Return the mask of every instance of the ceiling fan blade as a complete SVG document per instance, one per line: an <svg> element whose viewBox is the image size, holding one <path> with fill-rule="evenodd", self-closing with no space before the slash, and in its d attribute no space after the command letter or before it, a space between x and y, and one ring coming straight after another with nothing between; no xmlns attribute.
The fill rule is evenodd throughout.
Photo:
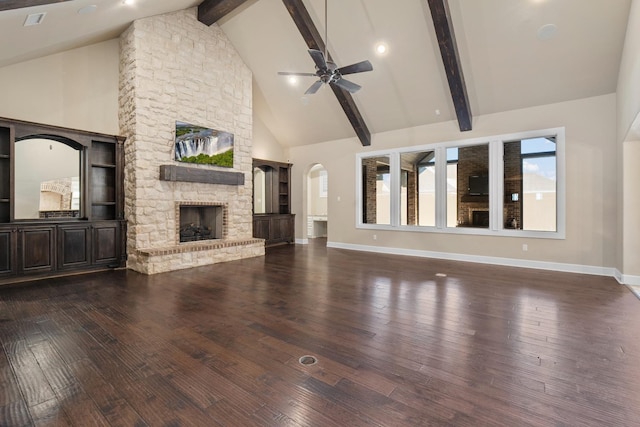
<svg viewBox="0 0 640 427"><path fill-rule="evenodd" d="M341 78L330 83L335 84L351 93L355 93L361 89L361 86L347 80Z"/></svg>
<svg viewBox="0 0 640 427"><path fill-rule="evenodd" d="M314 62L317 68L321 70L325 70L328 68L324 55L321 51L313 49L309 49L308 51Z"/></svg>
<svg viewBox="0 0 640 427"><path fill-rule="evenodd" d="M318 76L314 73L310 73L294 72L278 72L278 75L291 76L312 76L316 77Z"/></svg>
<svg viewBox="0 0 640 427"><path fill-rule="evenodd" d="M345 75L363 72L372 71L373 69L372 65L367 59L365 61L339 68L337 71L339 71L341 75Z"/></svg>
<svg viewBox="0 0 640 427"><path fill-rule="evenodd" d="M305 95L315 94L319 89L322 85L324 83L320 80L318 80L309 87L305 93Z"/></svg>

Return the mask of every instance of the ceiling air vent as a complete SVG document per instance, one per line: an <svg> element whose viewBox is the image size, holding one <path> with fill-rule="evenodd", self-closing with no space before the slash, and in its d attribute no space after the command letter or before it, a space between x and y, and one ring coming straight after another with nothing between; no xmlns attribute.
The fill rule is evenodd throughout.
<svg viewBox="0 0 640 427"><path fill-rule="evenodd" d="M40 13L36 13L28 15L24 23L24 27L29 26L37 25L41 24L44 19L46 12L42 12Z"/></svg>

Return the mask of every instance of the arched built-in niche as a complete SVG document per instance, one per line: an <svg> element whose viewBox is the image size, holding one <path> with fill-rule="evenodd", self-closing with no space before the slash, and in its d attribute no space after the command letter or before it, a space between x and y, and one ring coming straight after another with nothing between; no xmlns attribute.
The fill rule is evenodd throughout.
<svg viewBox="0 0 640 427"><path fill-rule="evenodd" d="M82 155L82 145L71 140L36 136L16 140L14 153L15 157L15 208L14 215L16 219L36 219L52 217L60 218L65 217L80 217L80 182Z"/></svg>
<svg viewBox="0 0 640 427"><path fill-rule="evenodd" d="M306 238L327 237L328 229L328 176L327 171L322 164L315 164L309 170L306 176L307 181L306 202L306 217L307 221Z"/></svg>

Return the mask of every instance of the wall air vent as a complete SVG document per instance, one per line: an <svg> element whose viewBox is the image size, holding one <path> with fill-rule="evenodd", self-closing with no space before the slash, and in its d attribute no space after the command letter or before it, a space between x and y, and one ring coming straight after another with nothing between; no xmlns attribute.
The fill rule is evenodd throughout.
<svg viewBox="0 0 640 427"><path fill-rule="evenodd" d="M28 15L23 25L26 27L26 26L30 26L37 25L41 24L44 19L46 12L42 12L40 13L36 13Z"/></svg>

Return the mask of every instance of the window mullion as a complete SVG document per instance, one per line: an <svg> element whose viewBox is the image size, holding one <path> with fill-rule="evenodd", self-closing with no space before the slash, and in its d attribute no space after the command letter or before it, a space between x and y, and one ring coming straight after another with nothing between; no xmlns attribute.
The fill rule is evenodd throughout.
<svg viewBox="0 0 640 427"><path fill-rule="evenodd" d="M490 190L489 199L490 221L490 229L495 231L503 229L503 218L504 182L504 164L503 160L504 154L504 149L502 141L498 140L489 141L489 176Z"/></svg>
<svg viewBox="0 0 640 427"><path fill-rule="evenodd" d="M401 192L400 188L401 184L400 167L400 156L398 152L392 152L390 155L390 208L391 209L390 218L391 226L396 227L400 226Z"/></svg>
<svg viewBox="0 0 640 427"><path fill-rule="evenodd" d="M436 226L438 229L442 229L446 228L447 202L447 166L446 147L438 147L435 151L436 173L436 181L435 185L436 195Z"/></svg>

